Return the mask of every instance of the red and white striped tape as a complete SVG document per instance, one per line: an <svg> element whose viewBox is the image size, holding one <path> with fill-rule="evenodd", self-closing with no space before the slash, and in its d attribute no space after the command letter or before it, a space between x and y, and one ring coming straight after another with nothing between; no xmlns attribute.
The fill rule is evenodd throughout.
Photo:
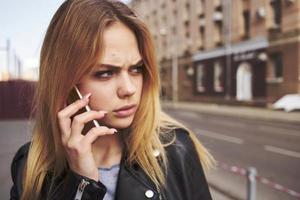
<svg viewBox="0 0 300 200"><path fill-rule="evenodd" d="M218 163L219 166L224 169L228 171L230 171L234 173L236 173L242 176L246 176L247 172L248 171L244 169L236 166L229 166L228 164L224 163Z"/></svg>
<svg viewBox="0 0 300 200"><path fill-rule="evenodd" d="M287 193L292 196L300 198L300 193L297 192L289 189L288 188L283 186L279 184L269 180L266 178L258 176L256 176L256 179L263 184L267 185L273 188L274 189Z"/></svg>
<svg viewBox="0 0 300 200"><path fill-rule="evenodd" d="M256 176L256 180L263 184L267 185L271 187L276 190L283 192L295 197L300 198L300 193L292 190L279 184L269 180L266 178L260 176ZM235 166L231 166L225 163L220 163L219 161L218 166L221 167L223 169L242 176L247 176L247 170L243 168Z"/></svg>

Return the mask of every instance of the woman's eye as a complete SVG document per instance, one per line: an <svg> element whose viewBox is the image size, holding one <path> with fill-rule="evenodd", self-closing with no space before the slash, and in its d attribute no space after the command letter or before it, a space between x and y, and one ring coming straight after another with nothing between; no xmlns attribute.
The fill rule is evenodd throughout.
<svg viewBox="0 0 300 200"><path fill-rule="evenodd" d="M142 65L138 66L136 66L131 69L131 72L136 73L142 73L144 69L144 66Z"/></svg>
<svg viewBox="0 0 300 200"><path fill-rule="evenodd" d="M113 70L107 70L103 71L99 71L94 73L94 77L99 78L108 78L112 76L113 76L114 72Z"/></svg>

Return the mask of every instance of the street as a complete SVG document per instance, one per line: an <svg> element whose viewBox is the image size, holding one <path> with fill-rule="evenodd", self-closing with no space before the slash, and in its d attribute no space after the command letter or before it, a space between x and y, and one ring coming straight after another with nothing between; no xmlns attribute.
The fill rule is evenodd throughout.
<svg viewBox="0 0 300 200"><path fill-rule="evenodd" d="M195 132L204 145L209 149L215 158L220 164L224 163L230 166L235 166L247 169L250 166L257 168L258 175L280 184L296 192L300 192L300 175L299 171L300 167L300 124L292 124L245 119L234 117L207 114L179 109L172 109L170 108L165 111L180 121ZM222 169L218 168L207 173L209 181L214 181L214 185L224 191L245 200L246 190L246 178ZM278 192L268 186L257 183L258 199L297 199L282 192Z"/></svg>
<svg viewBox="0 0 300 200"><path fill-rule="evenodd" d="M30 140L31 130L32 125L29 121L25 120L13 120L11 121L0 121L0 156L1 161L0 176L0 182L3 184L0 188L0 199L9 199L9 194L12 183L10 170L10 166L14 155L20 146ZM225 196L222 193L211 188L211 192L214 199L221 200L231 200Z"/></svg>
<svg viewBox="0 0 300 200"><path fill-rule="evenodd" d="M30 140L31 129L30 123L26 120L15 120L13 121L0 121L0 157L1 161L0 176L0 181L2 186L0 188L0 200L9 199L9 194L11 185L12 185L10 169L10 165L12 161L14 155L20 146L26 142Z"/></svg>
<svg viewBox="0 0 300 200"><path fill-rule="evenodd" d="M246 169L251 166L256 168L259 176L266 178L297 192L300 192L300 174L298 169L300 169L300 131L300 124L294 123L285 123L246 119L239 117L232 117L198 112L181 109L175 109L169 108L165 111L173 116L193 130L201 141L210 151L219 163ZM0 199L8 199L9 195L9 190L11 186L10 165L14 154L20 146L30 139L31 126L28 121L16 120L18 121L0 121L0 130L1 138L0 142L1 162L0 180L3 186L1 188ZM218 167L217 168L206 172L214 199L219 200L227 198L230 199L246 199L246 177ZM257 200L268 200L297 199L280 191L275 190L269 186L257 182Z"/></svg>

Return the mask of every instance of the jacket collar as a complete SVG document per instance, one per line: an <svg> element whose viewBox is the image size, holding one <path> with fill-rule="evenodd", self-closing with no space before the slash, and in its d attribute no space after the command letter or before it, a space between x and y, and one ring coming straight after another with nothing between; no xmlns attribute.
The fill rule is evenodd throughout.
<svg viewBox="0 0 300 200"><path fill-rule="evenodd" d="M135 161L131 164L129 164L127 160L128 156L127 150L128 149L124 148L120 165L120 169L118 177L117 185L115 194L116 194L115 200L127 200L129 196L131 200L135 200L146 199L146 198L153 199L159 199L158 196L159 196L155 185L140 166ZM119 194L129 194L127 195L123 195L121 196L117 194ZM153 197L149 198L150 196L149 195Z"/></svg>

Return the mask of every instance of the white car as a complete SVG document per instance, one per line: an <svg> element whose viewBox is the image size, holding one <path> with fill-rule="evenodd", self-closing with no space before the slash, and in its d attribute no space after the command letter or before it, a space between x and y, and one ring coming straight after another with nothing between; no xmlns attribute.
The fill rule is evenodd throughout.
<svg viewBox="0 0 300 200"><path fill-rule="evenodd" d="M273 109L283 109L287 112L290 112L294 110L300 110L300 94L289 94L287 95L286 95L281 98L272 105Z"/></svg>

